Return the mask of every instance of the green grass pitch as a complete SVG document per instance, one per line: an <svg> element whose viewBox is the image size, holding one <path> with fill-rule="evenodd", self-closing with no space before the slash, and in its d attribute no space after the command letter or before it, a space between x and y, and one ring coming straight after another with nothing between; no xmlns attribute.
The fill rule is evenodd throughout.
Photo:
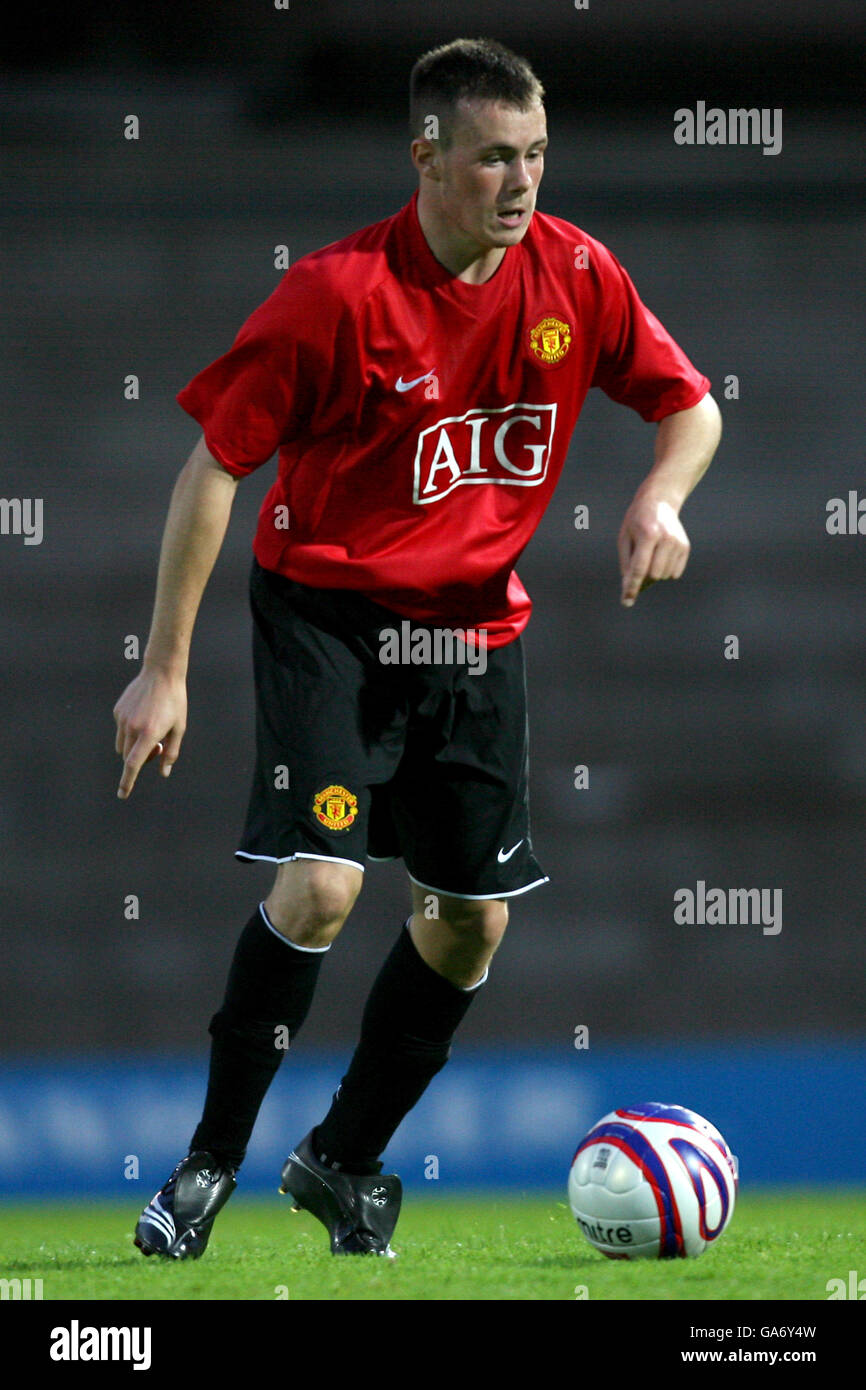
<svg viewBox="0 0 866 1390"><path fill-rule="evenodd" d="M43 1300L528 1300L796 1300L827 1300L827 1281L866 1268L866 1192L817 1189L742 1194L728 1232L698 1260L610 1262L585 1243L560 1193L548 1197L407 1195L393 1244L398 1260L332 1258L323 1228L306 1213L291 1214L287 1199L248 1197L239 1191L218 1219L206 1255L198 1262L171 1263L142 1257L133 1247L131 1233L144 1200L122 1203L0 1204L0 1277L42 1279Z"/></svg>

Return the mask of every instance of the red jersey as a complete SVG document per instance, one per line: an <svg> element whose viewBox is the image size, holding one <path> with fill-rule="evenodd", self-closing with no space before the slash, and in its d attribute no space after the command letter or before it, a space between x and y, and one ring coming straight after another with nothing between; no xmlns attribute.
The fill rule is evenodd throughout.
<svg viewBox="0 0 866 1390"><path fill-rule="evenodd" d="M512 641L528 623L532 604L513 568L551 500L586 393L595 385L651 422L695 405L710 386L640 299L627 273L608 249L574 225L536 211L522 242L507 249L497 272L480 286L459 280L434 259L417 219L417 195L397 214L299 260L243 325L231 350L194 378L177 400L201 424L209 451L235 476L246 476L279 450L279 473L262 506L253 550L262 566L310 586L356 590L403 616L425 624L486 630L490 648Z"/></svg>

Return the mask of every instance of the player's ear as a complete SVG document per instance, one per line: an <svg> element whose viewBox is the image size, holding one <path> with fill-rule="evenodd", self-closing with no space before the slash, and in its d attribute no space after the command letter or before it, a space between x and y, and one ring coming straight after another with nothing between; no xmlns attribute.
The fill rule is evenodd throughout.
<svg viewBox="0 0 866 1390"><path fill-rule="evenodd" d="M410 151L413 164L421 176L434 179L438 181L440 177L439 166L439 149L438 142L427 138L418 138L412 141Z"/></svg>

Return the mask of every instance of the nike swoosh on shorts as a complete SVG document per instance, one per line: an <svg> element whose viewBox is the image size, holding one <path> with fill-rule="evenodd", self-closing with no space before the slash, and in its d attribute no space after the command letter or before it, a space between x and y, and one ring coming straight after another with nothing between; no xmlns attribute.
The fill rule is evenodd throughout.
<svg viewBox="0 0 866 1390"><path fill-rule="evenodd" d="M501 847L497 856L498 862L502 863L506 862L510 858L523 842L523 837L508 851L505 853Z"/></svg>

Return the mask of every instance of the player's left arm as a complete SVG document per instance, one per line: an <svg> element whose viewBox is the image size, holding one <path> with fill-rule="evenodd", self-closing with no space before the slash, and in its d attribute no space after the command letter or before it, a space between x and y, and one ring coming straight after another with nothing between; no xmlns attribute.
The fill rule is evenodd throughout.
<svg viewBox="0 0 866 1390"><path fill-rule="evenodd" d="M716 451L721 435L721 416L715 400L707 393L697 405L665 417L658 423L653 467L638 489L625 515L618 537L618 547L622 584L621 603L630 608L642 590L658 580L680 578L685 569L690 551L690 542L679 517L680 508L706 471Z"/></svg>

